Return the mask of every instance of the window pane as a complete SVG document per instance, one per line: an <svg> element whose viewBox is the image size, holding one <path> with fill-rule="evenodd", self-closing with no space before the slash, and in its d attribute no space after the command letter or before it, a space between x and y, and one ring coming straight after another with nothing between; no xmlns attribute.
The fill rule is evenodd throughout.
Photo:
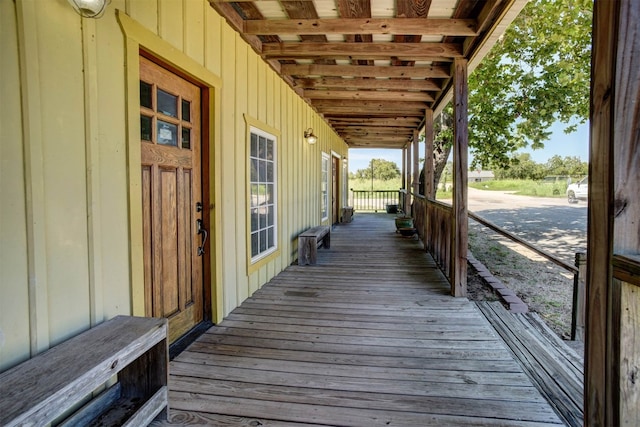
<svg viewBox="0 0 640 427"><path fill-rule="evenodd" d="M251 154L250 153L251 157L257 157L258 155L258 139L257 135L253 134L251 134L251 146L250 150Z"/></svg>
<svg viewBox="0 0 640 427"><path fill-rule="evenodd" d="M251 211L251 231L253 232L258 230L259 228L259 217L258 208L252 208Z"/></svg>
<svg viewBox="0 0 640 427"><path fill-rule="evenodd" d="M251 176L250 178L251 182L257 182L258 180L258 160L252 158L250 164L251 170L250 172Z"/></svg>
<svg viewBox="0 0 640 427"><path fill-rule="evenodd" d="M254 207L258 206L258 185L254 184L252 185L251 186L251 207Z"/></svg>
<svg viewBox="0 0 640 427"><path fill-rule="evenodd" d="M258 156L262 159L266 159L266 138L265 138L261 136L259 138L259 149Z"/></svg>
<svg viewBox="0 0 640 427"><path fill-rule="evenodd" d="M267 173L266 180L269 182L274 182L274 166L273 162L267 162Z"/></svg>
<svg viewBox="0 0 640 427"><path fill-rule="evenodd" d="M275 225L275 218L274 211L275 213L275 208L273 205L268 208L267 219L267 226L271 226Z"/></svg>
<svg viewBox="0 0 640 427"><path fill-rule="evenodd" d="M183 126L182 131L182 148L186 149L190 149L191 147L191 133L189 128L184 128Z"/></svg>
<svg viewBox="0 0 640 427"><path fill-rule="evenodd" d="M258 255L259 251L258 233L252 233L251 238L251 251L252 257Z"/></svg>
<svg viewBox="0 0 640 427"><path fill-rule="evenodd" d="M268 207L260 207L259 210L259 229L263 229L267 227L267 213Z"/></svg>
<svg viewBox="0 0 640 427"><path fill-rule="evenodd" d="M150 141L152 141L152 118L147 116L141 116L140 121L141 119L141 140Z"/></svg>
<svg viewBox="0 0 640 427"><path fill-rule="evenodd" d="M152 85L146 82L140 81L140 105L147 108L151 109L153 108L152 103Z"/></svg>
<svg viewBox="0 0 640 427"><path fill-rule="evenodd" d="M269 139L267 140L266 157L266 158L270 160L273 160L274 156L274 141Z"/></svg>
<svg viewBox="0 0 640 427"><path fill-rule="evenodd" d="M186 100L182 100L182 120L184 121L191 122L191 114L190 107L191 109L191 104L190 102Z"/></svg>
<svg viewBox="0 0 640 427"><path fill-rule="evenodd" d="M158 120L157 123L157 143L163 145L168 145L177 146L177 134L178 130L177 125Z"/></svg>
<svg viewBox="0 0 640 427"><path fill-rule="evenodd" d="M275 200L274 190L274 186L273 184L269 184L265 186L265 200L269 203L273 203Z"/></svg>
<svg viewBox="0 0 640 427"><path fill-rule="evenodd" d="M178 97L162 90L158 88L157 95L157 100L158 104L157 111L169 116L177 118L177 105Z"/></svg>
<svg viewBox="0 0 640 427"><path fill-rule="evenodd" d="M266 230L262 230L261 232L260 230L259 244L260 252L262 252L266 251L267 247L267 243Z"/></svg>
<svg viewBox="0 0 640 427"><path fill-rule="evenodd" d="M266 162L264 161L260 161L259 164L259 181L262 182L266 182Z"/></svg>
<svg viewBox="0 0 640 427"><path fill-rule="evenodd" d="M275 245L274 234L274 229L275 228L271 227L267 229L267 247L270 248L274 246Z"/></svg>

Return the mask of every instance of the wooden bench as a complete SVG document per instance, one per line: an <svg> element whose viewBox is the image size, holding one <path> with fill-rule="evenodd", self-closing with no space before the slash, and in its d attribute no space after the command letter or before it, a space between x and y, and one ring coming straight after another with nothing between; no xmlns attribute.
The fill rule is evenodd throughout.
<svg viewBox="0 0 640 427"><path fill-rule="evenodd" d="M165 319L118 316L78 335L1 374L0 379L0 426L46 425L54 421L64 426L113 425L139 426L147 425L160 414L166 418L168 369L167 323ZM92 394L117 374L117 383L91 399ZM87 403L70 415L71 410L80 406Z"/></svg>
<svg viewBox="0 0 640 427"><path fill-rule="evenodd" d="M298 265L315 265L317 261L317 253L318 243L321 242L321 247L330 248L330 226L318 226L309 229L302 233L298 237Z"/></svg>

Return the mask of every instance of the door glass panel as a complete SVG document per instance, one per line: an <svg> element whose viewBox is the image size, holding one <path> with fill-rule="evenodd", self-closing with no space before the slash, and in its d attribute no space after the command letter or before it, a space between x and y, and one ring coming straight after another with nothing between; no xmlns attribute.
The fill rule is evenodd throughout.
<svg viewBox="0 0 640 427"><path fill-rule="evenodd" d="M140 105L147 108L151 109L153 108L152 103L152 85L146 82L140 81Z"/></svg>
<svg viewBox="0 0 640 427"><path fill-rule="evenodd" d="M158 89L157 93L158 111L159 112L166 115L177 118L177 105L178 97L162 90Z"/></svg>
<svg viewBox="0 0 640 427"><path fill-rule="evenodd" d="M190 102L186 100L182 100L182 120L184 121L191 122L191 111L190 113L191 104Z"/></svg>
<svg viewBox="0 0 640 427"><path fill-rule="evenodd" d="M157 122L157 143L163 145L168 145L177 146L177 137L178 129L177 125L159 120Z"/></svg>
<svg viewBox="0 0 640 427"><path fill-rule="evenodd" d="M141 121L140 126L141 124L141 140L148 141L152 141L152 117L150 117L142 115L140 119Z"/></svg>
<svg viewBox="0 0 640 427"><path fill-rule="evenodd" d="M190 142L191 137L191 133L189 128L184 128L183 126L182 131L182 148L185 149L190 149L191 147L191 140Z"/></svg>

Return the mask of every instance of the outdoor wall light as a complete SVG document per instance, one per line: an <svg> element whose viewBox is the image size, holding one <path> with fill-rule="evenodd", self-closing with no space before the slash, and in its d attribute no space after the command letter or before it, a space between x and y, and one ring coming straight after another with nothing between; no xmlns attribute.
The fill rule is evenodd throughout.
<svg viewBox="0 0 640 427"><path fill-rule="evenodd" d="M68 0L73 7L76 12L82 16L88 18L99 18L102 16L111 0Z"/></svg>
<svg viewBox="0 0 640 427"><path fill-rule="evenodd" d="M313 133L313 129L312 128L308 128L308 129L304 131L304 137L305 141L309 144L315 144L317 141L317 135L316 137Z"/></svg>

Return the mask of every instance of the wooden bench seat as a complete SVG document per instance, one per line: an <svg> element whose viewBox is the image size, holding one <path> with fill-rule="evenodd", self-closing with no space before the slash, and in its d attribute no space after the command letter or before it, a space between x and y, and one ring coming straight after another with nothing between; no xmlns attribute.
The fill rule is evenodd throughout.
<svg viewBox="0 0 640 427"><path fill-rule="evenodd" d="M149 423L167 408L168 355L167 344L167 323L165 319L118 316L78 335L0 374L0 426L45 425L55 421L67 426L76 425L88 426L93 424L143 426ZM60 420L62 416L90 398L92 393L111 379L117 374L118 383L103 392L67 418Z"/></svg>
<svg viewBox="0 0 640 427"><path fill-rule="evenodd" d="M298 236L298 265L315 265L317 262L317 250L319 241L326 249L330 248L330 226L316 226L305 231Z"/></svg>

